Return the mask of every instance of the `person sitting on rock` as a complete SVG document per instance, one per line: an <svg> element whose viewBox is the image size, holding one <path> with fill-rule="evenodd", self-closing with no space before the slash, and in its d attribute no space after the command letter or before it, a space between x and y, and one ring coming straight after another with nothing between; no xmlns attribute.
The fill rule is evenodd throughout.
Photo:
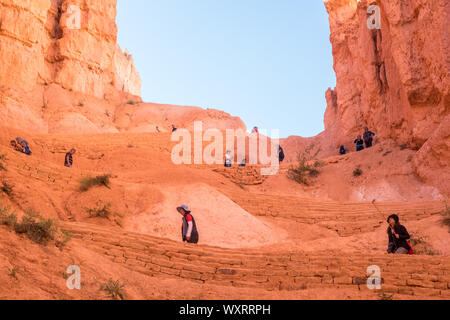
<svg viewBox="0 0 450 320"><path fill-rule="evenodd" d="M370 131L369 131L368 127L365 127L365 133L364 131L363 137L365 144L366 148L371 148L373 143L373 138L376 134Z"/></svg>
<svg viewBox="0 0 450 320"><path fill-rule="evenodd" d="M182 229L181 227L182 235L182 241L194 244L197 244L199 240L199 236L195 220L191 213L187 205L182 205L176 209L183 216L182 221Z"/></svg>
<svg viewBox="0 0 450 320"><path fill-rule="evenodd" d="M347 152L347 147L346 149L344 145L341 145L339 151L340 155L345 155Z"/></svg>
<svg viewBox="0 0 450 320"><path fill-rule="evenodd" d="M356 144L356 151L358 152L364 150L364 142L360 134L357 139L353 142Z"/></svg>
<svg viewBox="0 0 450 320"><path fill-rule="evenodd" d="M23 150L22 146L21 146L18 144L17 143L15 140L11 140L10 143L11 147L13 147L15 151L22 152L23 152Z"/></svg>
<svg viewBox="0 0 450 320"><path fill-rule="evenodd" d="M387 220L389 226L387 230L389 242L388 249L388 253L393 254L412 254L412 248L407 240L411 238L407 230L404 226L400 224L398 215L394 214L389 216Z"/></svg>
<svg viewBox="0 0 450 320"><path fill-rule="evenodd" d="M258 127L255 126L252 131L252 133L254 133L258 134L259 132L259 131Z"/></svg>
<svg viewBox="0 0 450 320"><path fill-rule="evenodd" d="M64 165L69 168L72 168L73 162L73 156L76 152L76 149L72 148L67 154L66 152L65 159L65 163Z"/></svg>
<svg viewBox="0 0 450 320"><path fill-rule="evenodd" d="M239 165L239 167L246 167L246 158L243 158Z"/></svg>
<svg viewBox="0 0 450 320"><path fill-rule="evenodd" d="M225 167L229 168L232 167L232 158L231 151L229 150L227 150L225 157Z"/></svg>
<svg viewBox="0 0 450 320"><path fill-rule="evenodd" d="M176 129L175 125L172 124L172 132L173 132L177 131L177 127Z"/></svg>

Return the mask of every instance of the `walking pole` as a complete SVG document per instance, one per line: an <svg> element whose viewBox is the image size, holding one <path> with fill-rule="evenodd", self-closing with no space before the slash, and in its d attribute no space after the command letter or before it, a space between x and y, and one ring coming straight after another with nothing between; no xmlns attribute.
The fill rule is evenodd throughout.
<svg viewBox="0 0 450 320"><path fill-rule="evenodd" d="M382 213L376 205L375 206L376 199L373 199L371 203L372 203L372 204L376 209L378 212L383 218L380 223L381 224L383 223L385 218L383 212Z"/></svg>

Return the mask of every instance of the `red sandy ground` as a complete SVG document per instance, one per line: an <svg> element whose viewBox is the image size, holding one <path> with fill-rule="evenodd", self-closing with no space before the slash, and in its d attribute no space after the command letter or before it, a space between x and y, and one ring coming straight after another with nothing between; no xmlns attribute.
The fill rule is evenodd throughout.
<svg viewBox="0 0 450 320"><path fill-rule="evenodd" d="M111 299L100 287L110 279L123 283L127 299L380 299L380 293L394 294L393 299L450 298L450 237L440 214L446 208L442 197L437 190L422 184L414 175L409 160L414 151L403 150L388 142L360 153L324 159L325 165L321 174L310 187L305 187L285 178L289 164L283 165L277 175L262 179L255 170L234 168L224 173L222 166L175 166L170 159L172 145L169 133L119 133L88 135L32 135L0 126L0 154L6 154L5 171L0 172L0 178L13 186L13 195L0 194L0 203L11 208L20 215L31 208L45 217L58 220L61 227L69 231L73 237L62 251L51 242L46 247L35 243L4 226L0 226L0 299ZM396 212L414 237L422 239L420 250L426 247L433 255L394 257L386 254L387 239L385 217ZM181 203L191 206L200 231L200 242L197 247L180 243L180 217L174 208ZM106 173L113 175L110 188L96 187L86 192L79 192L79 179ZM370 291L360 279L367 277L366 270L369 265L380 265L384 282L382 290ZM82 290L67 290L64 274L67 267L74 264L80 266L82 274ZM33 155L28 157L9 149L9 140L24 134L31 144ZM112 219L90 218L85 209L95 207L98 201L104 204L111 203ZM77 149L72 170L63 166L64 154L73 146ZM353 171L358 166L364 171L361 177L353 177ZM8 270L13 268L18 271L16 280ZM236 182L243 176L247 177L246 182ZM370 203L375 198L377 207Z"/></svg>

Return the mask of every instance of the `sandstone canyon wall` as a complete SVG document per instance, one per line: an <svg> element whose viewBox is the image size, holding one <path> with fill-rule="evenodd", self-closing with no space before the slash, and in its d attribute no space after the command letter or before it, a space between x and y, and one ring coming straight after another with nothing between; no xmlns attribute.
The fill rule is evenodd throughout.
<svg viewBox="0 0 450 320"><path fill-rule="evenodd" d="M45 96L46 86L56 85L70 92L102 99L116 91L140 96L141 80L135 68L131 55L123 53L117 44L116 7L116 0L0 0L0 60L2 64L0 71L0 119L12 126L25 126L32 130L46 131L46 122L39 107L45 104Z"/></svg>
<svg viewBox="0 0 450 320"><path fill-rule="evenodd" d="M329 0L324 2L329 15L334 64L337 80L336 88L326 93L327 107L325 118L325 135L330 143L329 150L336 150L342 144L353 147L353 139L367 126L377 133L379 139L391 139L400 145L420 150L413 161L417 175L428 183L443 186L442 181L447 181L444 185L445 193L450 194L450 169L450 40L450 0L380 0L376 1L356 0ZM381 29L368 29L367 22L369 16L368 7L375 4L380 8L381 18Z"/></svg>
<svg viewBox="0 0 450 320"><path fill-rule="evenodd" d="M121 49L117 43L116 8L117 0L0 0L0 122L5 125L33 132L48 133L93 133L127 131L151 132L156 130L169 131L172 124L182 127L191 125L188 121L194 119L205 121L208 127L215 126L225 129L226 126L246 128L241 120L217 111L179 107L168 108L174 112L156 114L159 109L166 107L153 104L141 105L141 79L135 67L131 54ZM132 114L128 115L121 110L132 110Z"/></svg>

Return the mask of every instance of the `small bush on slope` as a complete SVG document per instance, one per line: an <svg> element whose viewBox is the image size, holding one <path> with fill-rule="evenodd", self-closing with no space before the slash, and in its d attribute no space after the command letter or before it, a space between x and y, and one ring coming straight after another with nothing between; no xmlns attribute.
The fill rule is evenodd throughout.
<svg viewBox="0 0 450 320"><path fill-rule="evenodd" d="M353 172L353 176L356 177L360 177L363 173L362 169L359 167L357 167Z"/></svg>
<svg viewBox="0 0 450 320"><path fill-rule="evenodd" d="M26 234L29 239L36 243L45 245L49 240L54 240L58 229L57 224L54 220L50 219L45 219L41 217L36 213L30 210L26 212L22 219L20 223L16 222L14 226L15 232L19 234Z"/></svg>
<svg viewBox="0 0 450 320"><path fill-rule="evenodd" d="M295 181L300 184L308 186L312 184L311 178L319 177L321 167L323 167L323 163L317 160L317 156L320 151L320 149L312 155L312 151L314 148L314 144L310 144L304 151L297 154L297 165L291 167L288 171L287 177L291 180Z"/></svg>
<svg viewBox="0 0 450 320"><path fill-rule="evenodd" d="M108 188L109 188L110 180L111 176L110 174L107 174L103 175L94 177L90 177L84 178L80 180L80 191L85 192L89 190L91 188L95 186L104 186Z"/></svg>
<svg viewBox="0 0 450 320"><path fill-rule="evenodd" d="M88 208L84 209L89 213L89 217L92 218L98 217L105 218L109 219L111 217L111 213L110 209L111 207L111 203L103 204L100 201L96 203L97 208Z"/></svg>
<svg viewBox="0 0 450 320"><path fill-rule="evenodd" d="M6 156L5 154L1 154L0 157L0 171L7 171L7 170L4 163L2 163L6 160Z"/></svg>
<svg viewBox="0 0 450 320"><path fill-rule="evenodd" d="M7 196L11 196L13 192L13 187L6 182L4 181L2 181L2 184L0 186L0 192L1 192L7 195Z"/></svg>
<svg viewBox="0 0 450 320"><path fill-rule="evenodd" d="M51 219L45 219L31 210L27 211L22 218L21 222L19 222L16 214L10 211L9 207L4 207L0 205L0 224L8 227L14 230L18 234L26 234L29 239L38 244L45 245L51 240L55 240L55 246L62 250L65 246L72 238L68 231L62 230L60 234L58 231L58 226L57 222Z"/></svg>
<svg viewBox="0 0 450 320"><path fill-rule="evenodd" d="M124 289L125 285L121 284L119 280L115 281L114 282L111 278L108 282L101 287L102 290L107 292L113 299L117 299L119 298L123 300L125 299L125 293L123 289Z"/></svg>

